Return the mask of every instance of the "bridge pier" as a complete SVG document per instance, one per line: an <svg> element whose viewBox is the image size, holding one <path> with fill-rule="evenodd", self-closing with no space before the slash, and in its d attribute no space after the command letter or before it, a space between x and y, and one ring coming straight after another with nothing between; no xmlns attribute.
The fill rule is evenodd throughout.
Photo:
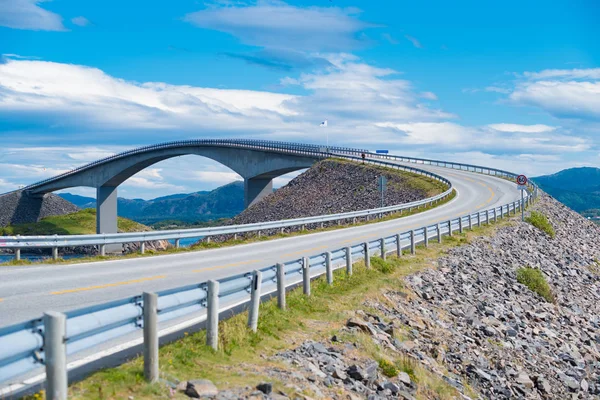
<svg viewBox="0 0 600 400"><path fill-rule="evenodd" d="M245 206L246 208L270 194L273 193L273 180L270 178L246 178L244 182Z"/></svg>
<svg viewBox="0 0 600 400"><path fill-rule="evenodd" d="M117 233L117 187L109 186L102 186L97 188L96 224L96 233L100 234L105 233ZM121 253L123 247L119 244L107 244L105 247L105 253Z"/></svg>

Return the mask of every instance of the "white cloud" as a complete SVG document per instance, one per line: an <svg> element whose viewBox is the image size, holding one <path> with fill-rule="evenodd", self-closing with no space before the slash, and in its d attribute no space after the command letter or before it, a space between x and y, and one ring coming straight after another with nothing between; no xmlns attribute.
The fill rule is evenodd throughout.
<svg viewBox="0 0 600 400"><path fill-rule="evenodd" d="M86 18L82 16L78 16L71 19L71 22L76 25L78 26L85 27L89 25L90 25L90 21Z"/></svg>
<svg viewBox="0 0 600 400"><path fill-rule="evenodd" d="M245 6L235 6L211 7L185 15L185 20L199 27L225 32L237 37L247 44L269 48L288 49L293 49L301 51L336 51L353 49L360 44L355 34L370 26L355 18L359 11L353 8L325 7L298 7L289 5L281 1L271 1L259 0L256 4Z"/></svg>
<svg viewBox="0 0 600 400"><path fill-rule="evenodd" d="M44 2L44 0L0 0L0 26L17 29L30 30L62 31L66 30L62 23L62 19L60 15L41 8L38 4Z"/></svg>
<svg viewBox="0 0 600 400"><path fill-rule="evenodd" d="M503 123L499 124L491 124L487 126L497 131L506 132L512 132L535 133L550 132L555 130L558 128L554 127L541 124L529 125L510 124Z"/></svg>
<svg viewBox="0 0 600 400"><path fill-rule="evenodd" d="M414 37L407 34L406 33L405 38L408 40L412 43L414 47L419 48L423 48L423 47L419 40Z"/></svg>
<svg viewBox="0 0 600 400"><path fill-rule="evenodd" d="M231 182L244 180L238 173L232 172L226 172L204 171L193 171L190 175L191 178L197 179L203 182L208 183L226 184Z"/></svg>
<svg viewBox="0 0 600 400"><path fill-rule="evenodd" d="M551 69L545 70L538 72L525 72L523 75L529 79L534 80L543 80L552 78L573 79L591 79L596 80L600 79L600 68L592 68L590 69Z"/></svg>
<svg viewBox="0 0 600 400"><path fill-rule="evenodd" d="M527 105L537 107L559 118L589 120L600 121L600 68L593 69L553 70L546 70L539 72L527 72L523 74L525 80L518 82L509 97L515 104Z"/></svg>

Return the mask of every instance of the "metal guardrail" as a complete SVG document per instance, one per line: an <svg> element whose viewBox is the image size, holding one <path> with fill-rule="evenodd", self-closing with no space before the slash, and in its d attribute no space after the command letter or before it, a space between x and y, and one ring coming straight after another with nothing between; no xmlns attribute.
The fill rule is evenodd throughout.
<svg viewBox="0 0 600 400"><path fill-rule="evenodd" d="M384 255L395 250L400 256L404 249L414 254L418 244L427 244L432 240L484 224L488 224L513 213L525 206L538 195L538 187L532 184L532 191L524 199L464 216L441 223L354 245L264 268L260 270L262 287L258 297L277 292L279 297L286 288L294 287L300 283L315 278L344 267L351 273L353 263L362 258L367 264L373 255ZM81 351L142 329L144 309L142 295L66 313L66 332L64 336L67 354L71 356ZM6 395L25 386L21 383L10 385L11 380L44 365L46 360L45 328L40 318L0 329L0 385L4 384L5 388L0 390L0 396ZM206 320L209 293L207 281L198 284L172 289L158 293L158 321L162 322L185 316L200 315L200 319ZM235 305L248 304L253 288L253 273L249 272L220 279L218 283L218 312L230 309Z"/></svg>
<svg viewBox="0 0 600 400"><path fill-rule="evenodd" d="M442 200L451 194L453 189L450 181L439 175L421 169L369 158L368 163L410 172L426 176L444 183L448 185L448 189L442 193L432 197L408 203L372 209L302 218L238 225L192 229L104 234L73 235L33 236L0 236L0 249L53 248L53 257L58 258L58 248L80 246L104 246L110 244L117 244L137 242L142 243L159 240L175 240L177 247L179 239L190 238L207 237L221 235L257 232L272 229L279 229L344 220L353 220L357 218L383 215L404 210L408 210ZM361 158L350 154L346 155L337 153L334 155L353 160L361 160ZM20 258L20 252L16 252L15 257Z"/></svg>

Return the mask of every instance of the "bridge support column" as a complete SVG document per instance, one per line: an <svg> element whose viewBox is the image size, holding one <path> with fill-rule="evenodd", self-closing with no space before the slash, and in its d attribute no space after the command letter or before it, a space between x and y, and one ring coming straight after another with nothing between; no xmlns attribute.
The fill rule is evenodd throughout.
<svg viewBox="0 0 600 400"><path fill-rule="evenodd" d="M117 187L102 186L102 187L97 188L96 231L98 234L107 233L117 233ZM105 248L106 253L121 253L122 249L122 244L107 244Z"/></svg>
<svg viewBox="0 0 600 400"><path fill-rule="evenodd" d="M268 178L251 178L249 179L245 179L244 184L245 202L245 206L248 207L268 195L273 193L273 183L272 179Z"/></svg>

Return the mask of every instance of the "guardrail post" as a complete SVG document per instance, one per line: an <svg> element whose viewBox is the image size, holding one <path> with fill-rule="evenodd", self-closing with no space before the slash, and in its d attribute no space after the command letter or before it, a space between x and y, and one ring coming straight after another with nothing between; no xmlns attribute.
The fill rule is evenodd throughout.
<svg viewBox="0 0 600 400"><path fill-rule="evenodd" d="M463 224L462 217L459 217L458 222L459 220L459 233L461 233L462 234L464 229L463 228Z"/></svg>
<svg viewBox="0 0 600 400"><path fill-rule="evenodd" d="M451 220L448 220L447 225L448 223L449 232L449 236L452 237L453 235L452 229L452 225Z"/></svg>
<svg viewBox="0 0 600 400"><path fill-rule="evenodd" d="M486 225L489 225L490 223L490 221L489 210L487 210L485 211L486 219Z"/></svg>
<svg viewBox="0 0 600 400"><path fill-rule="evenodd" d="M440 223L437 223L436 228L437 242L440 243L442 242L442 238L441 227Z"/></svg>
<svg viewBox="0 0 600 400"><path fill-rule="evenodd" d="M385 238L381 238L380 241L380 246L381 258L384 260L386 260L385 241Z"/></svg>
<svg viewBox="0 0 600 400"><path fill-rule="evenodd" d="M480 227L481 225L481 213L479 210L477 213L477 227Z"/></svg>
<svg viewBox="0 0 600 400"><path fill-rule="evenodd" d="M216 350L218 349L218 333L219 311L219 282L214 280L209 280L208 283L207 312L207 346L209 346Z"/></svg>
<svg viewBox="0 0 600 400"><path fill-rule="evenodd" d="M43 317L45 330L44 337L45 365L47 384L46 398L49 400L67 400L67 384L68 380L66 362L66 315L56 312L46 312Z"/></svg>
<svg viewBox="0 0 600 400"><path fill-rule="evenodd" d="M277 287L278 307L282 310L286 310L286 299L285 276L285 265L279 262L276 267L277 269Z"/></svg>
<svg viewBox="0 0 600 400"><path fill-rule="evenodd" d="M16 248L14 251L15 260L18 261L21 259L21 250L20 248Z"/></svg>
<svg viewBox="0 0 600 400"><path fill-rule="evenodd" d="M251 302L249 310L248 322L248 326L253 332L257 332L257 326L258 322L260 301L261 297L262 285L262 272L257 270L256 269L253 273L251 288Z"/></svg>
<svg viewBox="0 0 600 400"><path fill-rule="evenodd" d="M345 248L346 254L346 272L348 276L351 276L353 273L353 266L352 253L352 249L351 247L347 247Z"/></svg>
<svg viewBox="0 0 600 400"><path fill-rule="evenodd" d="M493 218L493 222L496 223L497 221L497 210L495 207L493 210L494 215Z"/></svg>
<svg viewBox="0 0 600 400"><path fill-rule="evenodd" d="M52 256L53 260L57 260L58 258L58 247L53 247L52 250Z"/></svg>
<svg viewBox="0 0 600 400"><path fill-rule="evenodd" d="M415 255L416 251L415 234L414 230L411 230L410 233L410 244L411 254Z"/></svg>
<svg viewBox="0 0 600 400"><path fill-rule="evenodd" d="M327 283L330 285L334 284L333 283L333 277L332 260L332 256L331 252L326 252L325 255L325 263L326 273Z"/></svg>
<svg viewBox="0 0 600 400"><path fill-rule="evenodd" d="M426 226L423 228L424 234L424 245L427 249L428 246L429 240L428 226Z"/></svg>
<svg viewBox="0 0 600 400"><path fill-rule="evenodd" d="M470 213L468 217L468 222L469 230L472 230L473 228L472 216Z"/></svg>
<svg viewBox="0 0 600 400"><path fill-rule="evenodd" d="M152 383L156 382L159 377L159 364L158 351L159 347L158 328L157 306L158 296L154 293L143 292L143 334L144 342L143 346L144 368L144 376L146 381Z"/></svg>
<svg viewBox="0 0 600 400"><path fill-rule="evenodd" d="M310 261L308 257L304 257L303 260L303 292L306 296L310 296L311 292L310 277Z"/></svg>
<svg viewBox="0 0 600 400"><path fill-rule="evenodd" d="M100 244L99 247L99 255L101 256L105 256L106 254L106 245L102 244Z"/></svg>
<svg viewBox="0 0 600 400"><path fill-rule="evenodd" d="M210 244L211 243L211 239L210 236L206 236L205 240L206 238L206 243Z"/></svg>
<svg viewBox="0 0 600 400"><path fill-rule="evenodd" d="M143 254L145 253L145 242L141 241L143 242L140 242L140 253Z"/></svg>
<svg viewBox="0 0 600 400"><path fill-rule="evenodd" d="M237 240L238 238L238 234L236 233L234 233L234 238L232 239Z"/></svg>
<svg viewBox="0 0 600 400"><path fill-rule="evenodd" d="M502 206L504 205L500 206L500 219L503 219L504 217L504 206Z"/></svg>
<svg viewBox="0 0 600 400"><path fill-rule="evenodd" d="M369 242L366 242L363 244L364 248L364 255L365 253L364 259L365 265L367 269L370 269L371 265L370 264L370 253Z"/></svg>
<svg viewBox="0 0 600 400"><path fill-rule="evenodd" d="M180 248L180 239L175 239L175 248L178 248L176 249Z"/></svg>
<svg viewBox="0 0 600 400"><path fill-rule="evenodd" d="M401 236L400 234L396 234L395 236L396 244L396 249L397 257L401 257L402 255L402 251Z"/></svg>

